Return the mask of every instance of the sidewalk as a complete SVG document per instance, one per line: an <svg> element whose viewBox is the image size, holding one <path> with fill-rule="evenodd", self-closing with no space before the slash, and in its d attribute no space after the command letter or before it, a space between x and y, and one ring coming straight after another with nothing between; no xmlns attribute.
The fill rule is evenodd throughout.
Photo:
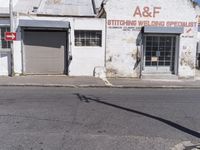
<svg viewBox="0 0 200 150"><path fill-rule="evenodd" d="M101 79L93 77L77 77L59 76L40 76L35 75L31 76L24 76L6 77L0 77L0 86L35 86L60 87L69 87L73 88L80 87L104 87L105 85L103 81Z"/></svg>
<svg viewBox="0 0 200 150"><path fill-rule="evenodd" d="M189 88L200 89L200 80L179 80L181 79L173 80L160 80L162 79L156 80L151 80L141 79L123 78L111 78L107 80L115 87L122 88L122 87L125 88L181 88L181 89L185 88Z"/></svg>
<svg viewBox="0 0 200 150"><path fill-rule="evenodd" d="M0 86L32 86L53 87L62 87L81 88L92 87L99 88L103 87L112 88L189 88L200 89L200 80L148 80L133 78L108 78L108 82L99 78L91 77L78 77L58 76L18 76L14 77L0 77Z"/></svg>

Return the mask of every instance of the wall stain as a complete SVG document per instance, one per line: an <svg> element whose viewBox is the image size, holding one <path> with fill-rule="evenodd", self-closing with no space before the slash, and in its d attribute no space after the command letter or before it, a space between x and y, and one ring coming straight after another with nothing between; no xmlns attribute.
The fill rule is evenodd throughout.
<svg viewBox="0 0 200 150"><path fill-rule="evenodd" d="M190 47L184 46L183 48L183 52L181 54L181 60L180 64L183 66L188 66L192 69L196 68L195 67L192 55L192 52Z"/></svg>
<svg viewBox="0 0 200 150"><path fill-rule="evenodd" d="M135 39L133 38L129 38L125 39L125 38L121 40L124 41L125 41L130 44L134 43Z"/></svg>
<svg viewBox="0 0 200 150"><path fill-rule="evenodd" d="M48 5L53 4L60 4L62 0L50 0L46 1L47 6Z"/></svg>
<svg viewBox="0 0 200 150"><path fill-rule="evenodd" d="M106 73L107 71L107 76L110 77L112 77L116 75L117 73L118 75L118 71L115 69L109 68L111 69L107 69Z"/></svg>
<svg viewBox="0 0 200 150"><path fill-rule="evenodd" d="M112 56L109 56L108 60L107 58L107 62L112 62L113 57Z"/></svg>

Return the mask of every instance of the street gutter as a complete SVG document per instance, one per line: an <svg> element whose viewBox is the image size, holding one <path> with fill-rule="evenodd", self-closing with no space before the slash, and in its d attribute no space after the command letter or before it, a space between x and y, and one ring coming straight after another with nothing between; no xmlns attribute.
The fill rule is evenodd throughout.
<svg viewBox="0 0 200 150"><path fill-rule="evenodd" d="M72 85L68 84L70 85L64 84L32 84L26 83L28 84L1 84L0 87L58 87L75 88L113 88L130 89L151 89L149 88L154 89L200 89L200 86L180 86L182 85L178 86L174 85L175 86L168 85L170 86L166 85L155 86L147 85L148 86L143 85L139 86L137 85L133 86L119 85L114 85L110 86L106 85L102 86L103 85Z"/></svg>

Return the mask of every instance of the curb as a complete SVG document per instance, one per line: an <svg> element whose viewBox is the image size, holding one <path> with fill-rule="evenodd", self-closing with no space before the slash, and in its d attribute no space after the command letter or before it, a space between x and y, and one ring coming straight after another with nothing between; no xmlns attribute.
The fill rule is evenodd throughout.
<svg viewBox="0 0 200 150"><path fill-rule="evenodd" d="M132 89L130 88L135 89L133 88L138 89L151 89L149 88L154 89L200 89L200 86L171 86L172 85L168 86L164 85L156 86L150 86L152 85L144 86L134 86L118 85L110 85L112 86L108 85L72 85L56 84L0 84L0 87L58 87L75 88L111 88Z"/></svg>

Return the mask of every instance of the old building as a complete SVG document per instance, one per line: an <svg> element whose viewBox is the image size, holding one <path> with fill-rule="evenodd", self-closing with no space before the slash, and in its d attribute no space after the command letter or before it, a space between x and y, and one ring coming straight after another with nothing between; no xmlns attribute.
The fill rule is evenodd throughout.
<svg viewBox="0 0 200 150"><path fill-rule="evenodd" d="M99 16L102 18L106 18L107 25L106 46L106 61L107 75L113 77L138 77L150 74L159 75L165 74L174 75L181 77L194 77L195 69L196 48L197 38L197 29L198 9L197 3L193 2L190 0L144 0L117 0L119 1L111 0L104 0Z"/></svg>
<svg viewBox="0 0 200 150"><path fill-rule="evenodd" d="M197 52L197 42L199 5L191 0L131 0L122 1L110 0L79 0L74 1L68 0L13 0L13 31L17 33L17 40L13 42L13 56L11 58L10 43L4 40L4 32L10 30L10 25L8 9L8 0L0 0L2 4L0 11L1 43L0 54L0 75L8 75L12 72L16 75L34 75L36 74L80 76L93 76L97 70L101 73L105 72L108 77L142 77L146 75L169 75L179 77L194 77Z"/></svg>
<svg viewBox="0 0 200 150"><path fill-rule="evenodd" d="M8 41L7 43L4 39L4 32L9 31L10 26L9 15L8 2L6 3L4 2L3 4L3 0L0 0L1 5L0 8L0 75L6 75L10 74L10 45Z"/></svg>
<svg viewBox="0 0 200 150"><path fill-rule="evenodd" d="M13 6L13 24L14 28L13 31L17 33L17 40L13 42L13 68L9 63L12 61L7 61L8 65L7 70L11 70L12 67L14 75L35 75L39 74L54 75L85 76L93 76L95 68L104 66L105 48L105 19L96 18L96 9L94 1L82 0L73 1L65 0L56 1L54 0L18 0ZM6 73L9 75L10 71Z"/></svg>

